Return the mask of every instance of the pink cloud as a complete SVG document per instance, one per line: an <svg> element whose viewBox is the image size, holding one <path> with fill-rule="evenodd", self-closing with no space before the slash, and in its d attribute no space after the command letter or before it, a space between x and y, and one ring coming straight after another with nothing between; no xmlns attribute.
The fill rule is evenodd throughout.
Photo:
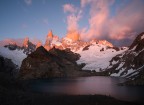
<svg viewBox="0 0 144 105"><path fill-rule="evenodd" d="M17 45L22 46L23 40L24 39L12 39L8 38L0 41L0 46L4 46L7 45L12 42L16 42Z"/></svg>
<svg viewBox="0 0 144 105"><path fill-rule="evenodd" d="M67 14L67 19L66 17L67 21L66 19L67 27L67 31L78 31L79 30L79 26L78 23L82 15L82 11L77 9L76 7L70 4L65 4L63 7L63 9L65 13L67 12L70 14Z"/></svg>
<svg viewBox="0 0 144 105"><path fill-rule="evenodd" d="M144 18L142 17L144 17L143 12L144 14L144 8L141 2L139 1L134 1L129 4L129 5L124 8L120 9L115 17L114 17L110 20L108 25L112 27L110 28L109 29L109 34L111 39L115 39L119 40L127 38L131 39L132 37L133 39L133 35L132 33L140 32L143 31L144 25L143 27L144 22ZM139 7L139 9L136 9L136 7Z"/></svg>
<svg viewBox="0 0 144 105"><path fill-rule="evenodd" d="M88 5L90 5L90 9L89 14L90 14L89 23L89 28L83 27L85 28L81 29L81 35L82 39L86 39L99 38L99 39L103 38L107 38L113 40L117 40L130 39L134 38L135 35L132 33L135 33L143 31L144 27L144 13L144 7L142 1L138 0L134 0L132 1L128 4L124 6L122 7L124 8L119 8L114 16L110 17L110 7L113 5L114 1L115 0L81 0L81 7L83 8L87 6Z"/></svg>
<svg viewBox="0 0 144 105"><path fill-rule="evenodd" d="M91 2L93 1L91 0L81 0L81 7L83 8L84 7Z"/></svg>
<svg viewBox="0 0 144 105"><path fill-rule="evenodd" d="M70 4L67 4L63 5L64 12L66 13L67 12L74 13L78 10L73 6L75 5Z"/></svg>
<svg viewBox="0 0 144 105"><path fill-rule="evenodd" d="M99 0L91 0L85 1L87 0L82 0L81 3L82 7L87 6L85 5L90 4L91 8L90 6L90 13L89 26L90 28L84 31L83 32L81 35L82 38L85 38L90 39L94 37L99 38L100 38L102 33L103 33L104 26L107 21L107 19L109 15L109 7L111 3L107 1ZM86 38L85 36L86 34Z"/></svg>

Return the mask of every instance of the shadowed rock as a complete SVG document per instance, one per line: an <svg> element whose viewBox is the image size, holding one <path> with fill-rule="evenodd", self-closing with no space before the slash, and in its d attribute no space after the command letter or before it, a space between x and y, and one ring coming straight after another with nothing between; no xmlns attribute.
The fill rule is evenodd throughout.
<svg viewBox="0 0 144 105"><path fill-rule="evenodd" d="M80 56L77 54L72 53L70 50L61 50L54 48L49 51L47 51L44 47L40 46L42 47L37 48L37 50L29 55L28 56L27 58L23 60L22 65L20 71L19 77L23 79L27 79L42 78L59 77L69 77L86 76L91 75L91 72L81 71L81 67L77 65L75 61L79 59Z"/></svg>

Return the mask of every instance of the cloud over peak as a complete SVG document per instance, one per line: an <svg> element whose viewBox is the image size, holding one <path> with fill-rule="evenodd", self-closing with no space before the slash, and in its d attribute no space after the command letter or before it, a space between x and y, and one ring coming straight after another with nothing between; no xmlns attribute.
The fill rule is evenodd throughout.
<svg viewBox="0 0 144 105"><path fill-rule="evenodd" d="M65 13L69 13L67 15L66 21L67 25L67 31L78 31L79 27L78 22L80 19L82 15L81 16L82 12L83 11L78 10L78 8L71 4L65 4L64 6L63 4L63 9Z"/></svg>
<svg viewBox="0 0 144 105"><path fill-rule="evenodd" d="M81 38L85 40L88 40L94 38L114 40L120 40L120 41L128 39L128 40L132 40L135 36L135 34L143 31L144 27L144 13L144 2L141 0L129 0L125 1L111 0L81 0L81 5L78 10L74 5L68 4L66 4L64 10L65 14L67 12L71 13L67 16L68 31L70 29L74 29L79 31L80 33L81 31ZM89 13L84 13L88 15L89 15L88 22L88 26L83 28L79 29L79 22L83 17L84 8L89 10ZM77 14L80 13L80 15ZM81 14L80 12L81 10Z"/></svg>

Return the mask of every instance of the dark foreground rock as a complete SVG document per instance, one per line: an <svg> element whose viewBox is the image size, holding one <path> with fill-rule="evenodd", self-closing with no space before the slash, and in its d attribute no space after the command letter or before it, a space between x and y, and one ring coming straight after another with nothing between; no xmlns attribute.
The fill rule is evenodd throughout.
<svg viewBox="0 0 144 105"><path fill-rule="evenodd" d="M28 79L45 78L62 77L71 77L86 76L90 76L91 74L91 72L89 71L82 71L81 68L83 68L79 65L77 65L76 60L78 60L80 56L79 55L74 53L69 50L61 50L54 48L49 51L47 51L44 47L40 46L42 47L37 48L37 50L29 55L28 56L28 57L23 60L22 65L20 69L19 77L22 79Z"/></svg>
<svg viewBox="0 0 144 105"><path fill-rule="evenodd" d="M52 95L48 94L31 92L30 89L29 89L26 81L22 81L16 78L10 73L8 73L12 71L10 70L9 72L9 68L9 66L4 66L5 64L6 63L4 58L2 56L2 59L0 59L0 105L141 105L139 101L139 103L135 102L130 102L120 101L113 98L107 96L95 95L79 95L75 96L69 95ZM6 71L4 70L8 70Z"/></svg>
<svg viewBox="0 0 144 105"><path fill-rule="evenodd" d="M120 101L110 97L98 95L81 95L75 96L61 95L63 96L57 95L48 95L35 93L35 94L20 92L14 93L14 92L10 94L2 94L3 96L0 95L1 97L0 101L1 105L142 105L142 103L132 102Z"/></svg>
<svg viewBox="0 0 144 105"><path fill-rule="evenodd" d="M9 75L13 75L13 77L16 73L18 69L17 70L17 65L14 64L11 60L12 59L9 59L5 58L0 55L0 72L3 72Z"/></svg>

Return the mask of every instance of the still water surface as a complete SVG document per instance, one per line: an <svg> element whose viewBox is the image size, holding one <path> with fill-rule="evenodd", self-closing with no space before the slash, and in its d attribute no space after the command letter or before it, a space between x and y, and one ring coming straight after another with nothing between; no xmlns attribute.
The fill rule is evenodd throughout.
<svg viewBox="0 0 144 105"><path fill-rule="evenodd" d="M123 78L109 77L99 76L95 76L93 77L88 77L70 78L64 78L48 79L38 80L34 80L30 82L30 88L34 91L47 93L52 94L60 94L77 95L92 95L97 94L111 96L121 100L133 101L136 100L144 100L144 87L142 86L118 86L117 84L122 82L126 80Z"/></svg>

